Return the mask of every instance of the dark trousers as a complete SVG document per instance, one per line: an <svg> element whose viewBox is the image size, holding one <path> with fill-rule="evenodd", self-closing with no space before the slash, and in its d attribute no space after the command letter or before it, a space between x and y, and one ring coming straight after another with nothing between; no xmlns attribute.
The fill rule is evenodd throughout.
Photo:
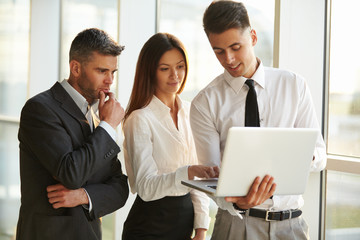
<svg viewBox="0 0 360 240"><path fill-rule="evenodd" d="M194 212L190 194L185 194L187 195L176 197L166 197L158 200L146 202L142 200L138 195L135 201L124 224L122 239L125 240L146 240L150 239L163 240L187 240L191 239L191 235L193 230Z"/></svg>

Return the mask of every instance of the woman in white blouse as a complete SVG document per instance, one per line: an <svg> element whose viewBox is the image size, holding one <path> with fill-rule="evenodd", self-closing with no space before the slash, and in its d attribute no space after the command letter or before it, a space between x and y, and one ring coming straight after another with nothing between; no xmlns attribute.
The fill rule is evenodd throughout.
<svg viewBox="0 0 360 240"><path fill-rule="evenodd" d="M196 165L197 161L194 143L189 122L189 110L190 104L181 100L179 95L184 88L188 71L188 59L182 43L173 35L166 33L158 33L151 37L144 45L140 53L137 65L133 89L125 115L123 127L125 137L124 144L124 152L126 168L132 193L137 193L137 197L124 224L123 239L127 240L148 239L177 239L181 240L190 239L194 228L195 230L195 239L205 239L205 234L209 224L208 208L209 200L206 195L195 190L191 190L181 184L181 180L192 179L196 176L201 178L218 177L218 167L209 167Z"/></svg>

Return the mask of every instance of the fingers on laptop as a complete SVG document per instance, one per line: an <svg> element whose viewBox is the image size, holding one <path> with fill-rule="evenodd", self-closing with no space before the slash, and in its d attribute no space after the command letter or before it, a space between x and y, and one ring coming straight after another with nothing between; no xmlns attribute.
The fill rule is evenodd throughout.
<svg viewBox="0 0 360 240"><path fill-rule="evenodd" d="M200 165L193 165L188 168L188 176L190 180L194 179L195 176L201 178L214 178L218 177L219 173L219 169L217 166L213 167L211 167Z"/></svg>

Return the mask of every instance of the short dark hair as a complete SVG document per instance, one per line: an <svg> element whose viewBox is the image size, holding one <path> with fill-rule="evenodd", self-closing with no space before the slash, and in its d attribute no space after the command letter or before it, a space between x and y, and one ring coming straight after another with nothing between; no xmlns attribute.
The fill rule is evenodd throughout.
<svg viewBox="0 0 360 240"><path fill-rule="evenodd" d="M227 30L233 28L244 30L251 27L249 18L247 10L243 3L239 2L231 1L213 1L208 7L205 12L203 18L203 26L206 34L213 33L217 34L222 33Z"/></svg>
<svg viewBox="0 0 360 240"><path fill-rule="evenodd" d="M94 28L86 29L79 33L77 35L72 42L69 53L69 61L76 60L82 63L85 63L89 61L92 55L92 53L96 51L100 54L105 55L118 56L123 51L124 47L118 44L104 31L100 29Z"/></svg>

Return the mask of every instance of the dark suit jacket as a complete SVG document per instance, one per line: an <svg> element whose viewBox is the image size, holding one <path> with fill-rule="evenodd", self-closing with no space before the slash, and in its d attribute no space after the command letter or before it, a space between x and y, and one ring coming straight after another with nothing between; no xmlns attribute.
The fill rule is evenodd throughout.
<svg viewBox="0 0 360 240"><path fill-rule="evenodd" d="M127 178L122 172L120 163L116 156L120 151L119 147L102 127L97 127L92 134L84 115L69 95L60 84L56 83L50 90L41 93L27 101L22 110L18 136L20 143L21 204L17 229L17 240L31 240L35 239L44 240L48 239L55 240L83 240L101 239L101 223L99 218L116 210L124 205L128 197L129 192ZM53 209L47 198L46 186L60 183L70 189L85 188L91 199L93 206L91 214L81 206L70 208Z"/></svg>

